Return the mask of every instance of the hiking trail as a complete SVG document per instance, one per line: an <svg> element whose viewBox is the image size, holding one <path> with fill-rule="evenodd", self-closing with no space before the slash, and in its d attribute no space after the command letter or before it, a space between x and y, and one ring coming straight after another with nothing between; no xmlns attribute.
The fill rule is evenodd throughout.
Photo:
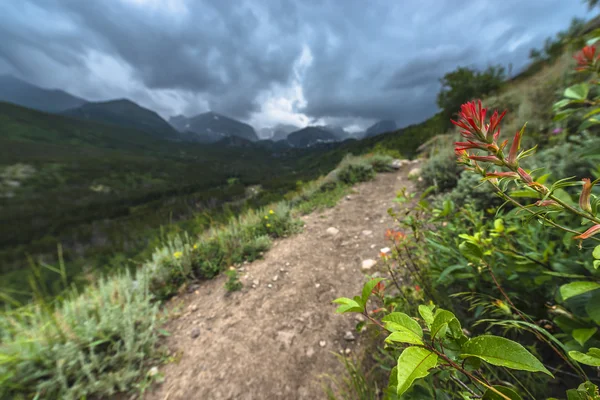
<svg viewBox="0 0 600 400"><path fill-rule="evenodd" d="M165 329L172 334L165 341L171 352L180 354L179 359L159 368L165 380L145 395L144 399L157 400L200 399L205 400L236 399L325 399L324 384L330 383L325 376L342 377L346 369L332 352L353 356L361 353L362 344L361 335L355 331L355 325L362 316L334 314L336 306L330 302L339 296L352 297L358 293L366 279L365 274L374 274L377 269L370 260L378 260L380 249L387 246L384 233L393 223L386 210L398 206L393 200L397 191L404 187L413 192L414 184L407 179L408 171L419 164L408 164L393 172L378 174L374 180L356 185L348 196L341 199L335 207L303 216L304 227L301 233L277 240L261 260L242 265L238 272L244 286L242 290L228 294L224 287L225 275L192 286L188 292L173 299L166 307L179 309L179 314L169 321Z"/></svg>

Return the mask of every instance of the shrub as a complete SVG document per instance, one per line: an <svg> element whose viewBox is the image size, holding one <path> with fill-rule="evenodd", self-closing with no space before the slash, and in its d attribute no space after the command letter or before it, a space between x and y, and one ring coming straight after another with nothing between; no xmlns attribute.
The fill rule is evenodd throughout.
<svg viewBox="0 0 600 400"><path fill-rule="evenodd" d="M238 274L236 269L232 267L228 270L225 273L228 279L227 280L225 284L225 287L228 292L232 292L241 290L243 286L243 285L239 280Z"/></svg>
<svg viewBox="0 0 600 400"><path fill-rule="evenodd" d="M462 172L456 185L448 195L448 198L454 202L457 206L461 207L468 204L479 210L484 210L502 205L502 200L492 191L489 190L489 188L485 182L481 182L480 178L473 174Z"/></svg>
<svg viewBox="0 0 600 400"><path fill-rule="evenodd" d="M375 170L372 164L365 159L351 156L347 156L342 161L337 169L333 171L338 181L344 184L349 185L373 179L375 176Z"/></svg>
<svg viewBox="0 0 600 400"><path fill-rule="evenodd" d="M0 367L0 398L19 398L78 399L93 395L106 397L130 388L157 355L158 327L160 323L157 304L152 301L147 276L141 273L135 281L130 274L123 274L99 281L96 285L88 287L84 294L73 293L53 310L49 304L34 304L5 314L0 317L1 358Z"/></svg>
<svg viewBox="0 0 600 400"><path fill-rule="evenodd" d="M422 184L427 187L431 186L435 186L438 191L446 191L456 187L460 174L462 169L456 164L455 157L450 149L445 148L438 153L434 155L425 162L421 169Z"/></svg>

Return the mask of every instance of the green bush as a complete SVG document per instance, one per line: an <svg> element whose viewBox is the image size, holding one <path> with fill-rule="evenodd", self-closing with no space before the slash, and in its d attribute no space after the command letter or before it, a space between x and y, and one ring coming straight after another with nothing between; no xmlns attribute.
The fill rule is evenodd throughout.
<svg viewBox="0 0 600 400"><path fill-rule="evenodd" d="M339 182L349 185L373 179L376 173L374 167L365 159L353 157L346 157L334 172Z"/></svg>
<svg viewBox="0 0 600 400"><path fill-rule="evenodd" d="M448 193L448 198L454 202L457 206L461 207L465 205L470 205L479 210L484 210L501 205L503 201L489 189L487 183L481 181L480 177L473 174L462 172L456 186Z"/></svg>
<svg viewBox="0 0 600 400"><path fill-rule="evenodd" d="M140 273L135 281L130 274L117 275L88 287L83 295L73 294L52 310L49 304L35 304L0 315L0 398L15 399L36 397L46 399L80 399L91 395L107 397L130 388L148 368L149 364L157 355L158 327L160 323L157 304L152 301L147 276Z"/></svg>
<svg viewBox="0 0 600 400"><path fill-rule="evenodd" d="M443 192L456 187L460 175L462 171L461 167L457 165L454 154L450 149L442 149L440 152L434 155L425 162L421 169L422 185L426 187L435 186L437 190Z"/></svg>

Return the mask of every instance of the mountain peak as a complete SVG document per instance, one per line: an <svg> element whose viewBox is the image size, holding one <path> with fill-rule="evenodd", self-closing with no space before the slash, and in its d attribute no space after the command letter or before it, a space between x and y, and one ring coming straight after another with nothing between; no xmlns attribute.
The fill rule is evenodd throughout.
<svg viewBox="0 0 600 400"><path fill-rule="evenodd" d="M169 120L171 125L181 132L187 132L195 135L195 140L203 142L216 142L228 137L237 137L251 141L257 141L258 137L253 127L245 123L220 114L213 111L210 111L188 118L182 115L173 116Z"/></svg>
<svg viewBox="0 0 600 400"><path fill-rule="evenodd" d="M380 134L393 131L397 129L396 121L392 120L382 120L377 122L367 129L366 132L365 137L369 137L376 136Z"/></svg>

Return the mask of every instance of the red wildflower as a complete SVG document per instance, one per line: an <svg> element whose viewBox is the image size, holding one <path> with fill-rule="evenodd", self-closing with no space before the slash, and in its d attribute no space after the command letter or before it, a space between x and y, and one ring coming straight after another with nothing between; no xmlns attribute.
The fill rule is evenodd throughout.
<svg viewBox="0 0 600 400"><path fill-rule="evenodd" d="M583 189L580 196L579 203L580 208L585 211L591 213L592 211L590 200L591 191L593 186L589 178L584 178L583 180L582 178L583 184Z"/></svg>
<svg viewBox="0 0 600 400"><path fill-rule="evenodd" d="M465 103L461 106L461 110L458 114L458 121L451 120L452 123L462 129L461 132L462 136L468 139L476 139L482 142L491 143L499 137L500 133L499 124L506 112L506 111L499 115L497 111L492 115L488 124L484 121L487 113L487 108L483 108L480 100Z"/></svg>
<svg viewBox="0 0 600 400"><path fill-rule="evenodd" d="M593 226L580 235L573 237L573 239L580 240L587 239L592 236L596 234L600 231L600 224L598 224Z"/></svg>
<svg viewBox="0 0 600 400"><path fill-rule="evenodd" d="M574 55L575 60L576 60L578 65L576 68L577 71L582 71L594 66L595 62L600 58L600 55L596 56L596 48L593 46L585 46L581 51Z"/></svg>
<svg viewBox="0 0 600 400"><path fill-rule="evenodd" d="M383 295L385 288L385 283L382 281L381 281L373 288L372 293L379 296Z"/></svg>
<svg viewBox="0 0 600 400"><path fill-rule="evenodd" d="M406 236L405 234L399 231L396 231L392 229L387 229L385 234L385 238L389 240L393 240L393 241L397 242L405 238Z"/></svg>
<svg viewBox="0 0 600 400"><path fill-rule="evenodd" d="M415 289L418 293L419 291L420 293L421 289L419 285L415 285Z"/></svg>

